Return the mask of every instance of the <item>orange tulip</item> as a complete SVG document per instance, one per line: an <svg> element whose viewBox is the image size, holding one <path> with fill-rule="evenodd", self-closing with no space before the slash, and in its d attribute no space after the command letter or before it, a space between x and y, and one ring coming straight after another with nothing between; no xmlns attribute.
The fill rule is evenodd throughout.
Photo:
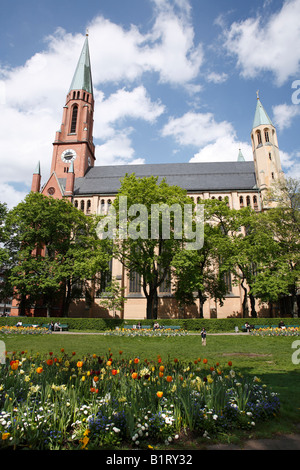
<svg viewBox="0 0 300 470"><path fill-rule="evenodd" d="M157 397L159 398L163 397L163 392L162 391L158 391L157 393Z"/></svg>
<svg viewBox="0 0 300 470"><path fill-rule="evenodd" d="M98 378L100 377L96 376L93 378L94 382L96 382L100 379Z"/></svg>
<svg viewBox="0 0 300 470"><path fill-rule="evenodd" d="M38 367L36 370L37 373L40 374L43 372L43 368L42 367Z"/></svg>
<svg viewBox="0 0 300 470"><path fill-rule="evenodd" d="M135 364L138 364L139 363L139 359L137 358L135 358L134 361Z"/></svg>
<svg viewBox="0 0 300 470"><path fill-rule="evenodd" d="M163 377L164 373L163 372L159 372L159 376L160 378Z"/></svg>
<svg viewBox="0 0 300 470"><path fill-rule="evenodd" d="M115 375L113 376L117 375L118 371L115 369L112 370L112 375Z"/></svg>
<svg viewBox="0 0 300 470"><path fill-rule="evenodd" d="M13 361L11 361L10 366L11 364L11 369L13 370L17 370L19 365L19 361L17 360Z"/></svg>
<svg viewBox="0 0 300 470"><path fill-rule="evenodd" d="M80 368L83 366L83 362L82 361L78 361L77 363L77 367Z"/></svg>
<svg viewBox="0 0 300 470"><path fill-rule="evenodd" d="M49 359L47 361L47 365L49 366L53 365L53 360Z"/></svg>
<svg viewBox="0 0 300 470"><path fill-rule="evenodd" d="M166 378L167 382L172 382L173 379L172 376L167 376Z"/></svg>
<svg viewBox="0 0 300 470"><path fill-rule="evenodd" d="M164 366L160 366L159 369L160 372L164 372Z"/></svg>
<svg viewBox="0 0 300 470"><path fill-rule="evenodd" d="M207 359L203 359L203 363L206 364L207 364L208 360Z"/></svg>
<svg viewBox="0 0 300 470"><path fill-rule="evenodd" d="M132 372L132 378L135 379L138 377L138 374L134 372L133 374Z"/></svg>

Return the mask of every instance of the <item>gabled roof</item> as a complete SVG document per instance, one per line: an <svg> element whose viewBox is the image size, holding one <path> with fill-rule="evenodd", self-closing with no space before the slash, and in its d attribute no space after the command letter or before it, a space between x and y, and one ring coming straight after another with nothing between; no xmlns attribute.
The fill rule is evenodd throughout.
<svg viewBox="0 0 300 470"><path fill-rule="evenodd" d="M83 90L89 93L93 94L93 90L91 69L89 49L88 41L88 37L87 35L81 52L81 53L75 72L73 78L69 91L74 90Z"/></svg>
<svg viewBox="0 0 300 470"><path fill-rule="evenodd" d="M256 189L256 181L254 165L253 161L221 162L158 164L132 165L100 166L91 167L83 178L75 178L74 196L84 195L103 194L116 194L121 186L120 180L124 177L126 173L130 174L134 173L138 177L142 177L157 176L160 182L164 177L168 184L178 186L190 192L216 191L237 191L241 190L250 191ZM60 182L63 187L66 181L61 178Z"/></svg>
<svg viewBox="0 0 300 470"><path fill-rule="evenodd" d="M261 103L259 98L257 98L257 104L254 119L252 128L254 129L255 128L261 125L270 125L274 127L271 120L268 115L263 106Z"/></svg>

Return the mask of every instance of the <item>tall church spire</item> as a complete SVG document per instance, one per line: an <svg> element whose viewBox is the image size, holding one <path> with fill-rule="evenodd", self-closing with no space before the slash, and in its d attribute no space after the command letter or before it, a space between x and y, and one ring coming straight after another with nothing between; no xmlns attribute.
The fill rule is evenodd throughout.
<svg viewBox="0 0 300 470"><path fill-rule="evenodd" d="M69 91L76 90L83 90L93 95L93 90L91 69L89 49L88 38L87 34L81 53L75 72L73 78Z"/></svg>
<svg viewBox="0 0 300 470"><path fill-rule="evenodd" d="M84 176L89 168L94 165L95 159L95 147L93 141L93 123L94 103L92 79L90 58L88 40L88 34L85 39L75 71L71 85L66 98L60 130L56 132L55 140L53 144L53 154L52 159L51 174L55 172L57 178L65 179L73 163L73 170L76 178Z"/></svg>

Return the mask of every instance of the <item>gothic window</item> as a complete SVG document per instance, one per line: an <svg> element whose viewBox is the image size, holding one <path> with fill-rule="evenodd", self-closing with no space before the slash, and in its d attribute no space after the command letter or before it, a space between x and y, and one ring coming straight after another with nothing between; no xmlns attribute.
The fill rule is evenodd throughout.
<svg viewBox="0 0 300 470"><path fill-rule="evenodd" d="M78 208L78 201L76 199L75 204L75 208Z"/></svg>
<svg viewBox="0 0 300 470"><path fill-rule="evenodd" d="M273 180L275 179L275 176L273 172L272 173L271 175Z"/></svg>
<svg viewBox="0 0 300 470"><path fill-rule="evenodd" d="M72 133L76 133L77 116L78 114L78 107L76 104L73 108L71 124L71 127L70 132Z"/></svg>
<svg viewBox="0 0 300 470"><path fill-rule="evenodd" d="M264 130L265 140L267 142L269 142L269 134L268 129L266 129Z"/></svg>
<svg viewBox="0 0 300 470"><path fill-rule="evenodd" d="M272 156L270 152L269 155L269 160L272 160Z"/></svg>
<svg viewBox="0 0 300 470"><path fill-rule="evenodd" d="M103 214L105 213L105 201L103 198L100 203L100 213Z"/></svg>
<svg viewBox="0 0 300 470"><path fill-rule="evenodd" d="M223 278L225 285L227 294L231 293L232 292L232 288L231 273L229 272L227 272L223 274Z"/></svg>
<svg viewBox="0 0 300 470"><path fill-rule="evenodd" d="M87 211L86 211L88 215L91 211L91 200L88 200L87 203Z"/></svg>
<svg viewBox="0 0 300 470"><path fill-rule="evenodd" d="M243 196L240 196L240 208L244 207L244 201Z"/></svg>
<svg viewBox="0 0 300 470"><path fill-rule="evenodd" d="M85 205L83 199L80 204L80 210L84 212L84 207Z"/></svg>
<svg viewBox="0 0 300 470"><path fill-rule="evenodd" d="M160 293L171 293L171 273L169 269L167 273L167 274L164 280L160 286L159 289Z"/></svg>
<svg viewBox="0 0 300 470"><path fill-rule="evenodd" d="M257 210L258 205L257 198L255 195L253 198L253 202L254 208L256 208Z"/></svg>
<svg viewBox="0 0 300 470"><path fill-rule="evenodd" d="M261 145L262 143L261 132L259 131L257 131L257 137L258 145Z"/></svg>
<svg viewBox="0 0 300 470"><path fill-rule="evenodd" d="M112 279L112 261L113 263L112 257L108 263L108 269L103 271L99 273L96 279L95 288L95 296L97 297L101 297L101 294L105 293L107 290L107 288L110 283Z"/></svg>
<svg viewBox="0 0 300 470"><path fill-rule="evenodd" d="M250 200L250 196L247 196L246 198L246 202L247 206L250 206L251 204Z"/></svg>
<svg viewBox="0 0 300 470"><path fill-rule="evenodd" d="M141 275L136 272L132 272L130 273L129 292L132 293L140 293L141 289Z"/></svg>

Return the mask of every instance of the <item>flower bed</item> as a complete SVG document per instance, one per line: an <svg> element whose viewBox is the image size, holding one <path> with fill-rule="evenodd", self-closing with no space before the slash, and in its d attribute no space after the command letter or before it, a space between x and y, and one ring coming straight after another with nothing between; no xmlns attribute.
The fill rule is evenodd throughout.
<svg viewBox="0 0 300 470"><path fill-rule="evenodd" d="M30 334L35 334L33 335L40 334L51 334L51 330L48 329L48 328L28 326L22 325L24 326L17 326L19 327L13 326L0 326L0 333L5 334L23 335Z"/></svg>
<svg viewBox="0 0 300 470"><path fill-rule="evenodd" d="M200 436L211 437L237 428L250 429L259 421L271 419L280 409L279 397L261 384L259 378L241 377L230 362L224 365L210 363L205 359L187 363L175 359L164 362L159 355L155 361L143 360L137 357L125 358L121 350L115 359L110 352L101 357L93 355L77 359L75 353L68 354L63 349L57 357L50 353L45 358L38 355L31 357L24 352L8 357L5 365L0 366L0 447L26 447L32 449L84 449L115 448L121 443L127 447L146 448L160 443L166 446L181 436L183 430L189 430Z"/></svg>
<svg viewBox="0 0 300 470"><path fill-rule="evenodd" d="M271 327L269 328L262 328L256 329L251 331L251 335L256 336L299 336L300 334L300 328L296 327L277 328Z"/></svg>
<svg viewBox="0 0 300 470"><path fill-rule="evenodd" d="M135 337L134 336L157 337L162 337L167 336L165 337L176 336L185 336L188 334L186 330L180 329L175 330L167 327L162 329L140 328L119 328L105 332L105 335L110 336Z"/></svg>

